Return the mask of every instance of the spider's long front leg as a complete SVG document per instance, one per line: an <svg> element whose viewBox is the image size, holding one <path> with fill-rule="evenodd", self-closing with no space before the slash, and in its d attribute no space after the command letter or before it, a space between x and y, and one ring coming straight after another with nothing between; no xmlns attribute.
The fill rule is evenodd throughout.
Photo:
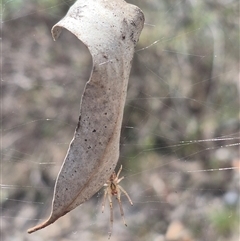
<svg viewBox="0 0 240 241"><path fill-rule="evenodd" d="M126 221L125 223L124 212L122 206L121 199L120 198L121 192L120 189L117 193L117 199L119 204L120 210L121 215L125 226L127 226Z"/></svg>
<svg viewBox="0 0 240 241"><path fill-rule="evenodd" d="M112 198L111 193L108 193L108 196L110 208L110 228L109 235L108 239L110 239L112 233L113 227L113 209Z"/></svg>
<svg viewBox="0 0 240 241"><path fill-rule="evenodd" d="M133 203L130 197L126 191L119 185L118 186L118 187L127 197L131 205L133 205Z"/></svg>
<svg viewBox="0 0 240 241"><path fill-rule="evenodd" d="M116 176L117 178L117 180L120 174L122 169L122 165L121 165L118 172Z"/></svg>
<svg viewBox="0 0 240 241"><path fill-rule="evenodd" d="M104 211L105 205L107 193L108 193L107 187L104 192L104 195L102 203L102 214Z"/></svg>

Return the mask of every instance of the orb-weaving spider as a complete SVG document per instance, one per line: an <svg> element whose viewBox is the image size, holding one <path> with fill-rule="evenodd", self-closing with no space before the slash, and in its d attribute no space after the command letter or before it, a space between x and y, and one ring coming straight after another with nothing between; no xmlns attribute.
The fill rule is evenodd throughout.
<svg viewBox="0 0 240 241"><path fill-rule="evenodd" d="M122 164L117 174L114 171L113 173L110 177L106 184L103 185L106 186L104 193L104 195L102 205L102 212L104 212L106 197L107 195L108 197L110 208L110 223L109 240L110 238L112 233L113 225L113 213L112 196L116 196L116 198L118 201L120 209L120 212L125 226L127 226L127 225L124 218L124 214L120 197L121 196L121 192L125 194L127 197L131 205L133 205L133 204L127 192L119 185L120 181L124 179L124 177L119 178L120 173L122 169Z"/></svg>

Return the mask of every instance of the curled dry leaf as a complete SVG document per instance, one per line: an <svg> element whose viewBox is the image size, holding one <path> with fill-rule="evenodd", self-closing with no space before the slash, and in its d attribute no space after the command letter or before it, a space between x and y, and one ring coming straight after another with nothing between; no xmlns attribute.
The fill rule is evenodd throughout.
<svg viewBox="0 0 240 241"><path fill-rule="evenodd" d="M116 166L119 155L119 143L121 126L128 82L134 50L136 44L144 24L144 16L141 10L136 6L129 4L122 0L78 0L69 10L66 16L55 25L52 29L52 34L55 41L58 38L63 28L67 29L83 42L88 48L92 56L93 66L91 76L85 87L81 102L80 115L78 124L72 141L56 181L52 206L52 211L49 218L43 223L28 230L28 234L34 232L51 224L64 215L93 196L104 184L109 178Z"/></svg>

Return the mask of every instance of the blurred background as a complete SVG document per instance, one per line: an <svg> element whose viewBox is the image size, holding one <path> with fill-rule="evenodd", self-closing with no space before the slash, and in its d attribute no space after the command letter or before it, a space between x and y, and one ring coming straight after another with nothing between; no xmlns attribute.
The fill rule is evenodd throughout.
<svg viewBox="0 0 240 241"><path fill-rule="evenodd" d="M122 196L123 209L128 227L123 226L117 202L114 202L114 225L111 241L143 241L147 240L160 241L238 241L240 234L239 213L240 209L239 146L240 121L239 104L239 0L159 0L135 1L130 2L137 5L145 12L146 23L136 50L131 73L122 129L120 148L121 152L118 166L123 165L122 173L125 177L121 184L133 200L134 206L130 206L126 197ZM57 42L53 42L50 31L53 25L63 17L74 2L70 0L3 0L1 4L2 23L1 28L1 164L1 240L7 241L74 240L107 240L109 228L109 210L107 204L103 215L101 211L102 189L88 201L45 229L29 235L26 230L47 218L50 213L54 184L78 121L80 101L84 86L91 72L91 57L85 46L74 36L65 30Z"/></svg>

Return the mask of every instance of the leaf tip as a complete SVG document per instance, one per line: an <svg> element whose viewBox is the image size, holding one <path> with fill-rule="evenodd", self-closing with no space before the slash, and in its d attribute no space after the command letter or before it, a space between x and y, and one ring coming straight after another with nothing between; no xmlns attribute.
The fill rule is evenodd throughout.
<svg viewBox="0 0 240 241"><path fill-rule="evenodd" d="M46 221L31 228L26 231L30 234L37 231L42 229L48 226L56 221L56 219L54 219L50 217L50 218L46 220Z"/></svg>

